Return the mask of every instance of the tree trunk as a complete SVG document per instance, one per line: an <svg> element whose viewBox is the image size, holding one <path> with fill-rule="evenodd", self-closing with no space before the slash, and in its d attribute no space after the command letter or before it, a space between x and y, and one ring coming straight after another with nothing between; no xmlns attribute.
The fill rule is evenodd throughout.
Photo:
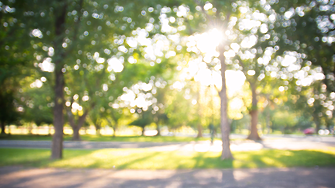
<svg viewBox="0 0 335 188"><path fill-rule="evenodd" d="M55 132L53 136L51 152L51 159L61 159L62 157L63 143L63 125L64 121L63 112L63 100L64 96L63 92L64 84L64 77L61 68L58 68L61 70L56 71L57 67L57 63L59 66L60 62L55 62L56 66L55 71L56 83L55 86L55 95L54 108L53 112L54 118L53 123Z"/></svg>
<svg viewBox="0 0 335 188"><path fill-rule="evenodd" d="M247 139L254 140L261 140L261 139L257 131L258 114L258 110L253 110L249 112L251 116L251 122L250 133L248 137L247 138Z"/></svg>
<svg viewBox="0 0 335 188"><path fill-rule="evenodd" d="M74 117L72 113L70 112L72 111L68 111L68 117L70 125L71 126L73 131L73 135L72 140L75 141L79 141L81 140L79 132L80 129L83 125L85 121L86 117L88 113L88 111L86 111L83 115L78 117L78 121L75 123Z"/></svg>
<svg viewBox="0 0 335 188"><path fill-rule="evenodd" d="M116 124L113 128L112 126L113 130L113 137L116 137L116 131L117 129Z"/></svg>
<svg viewBox="0 0 335 188"><path fill-rule="evenodd" d="M315 125L316 123L316 128L315 132L318 136L319 133L318 132L320 128L320 120L318 116L318 114L313 113L313 118Z"/></svg>
<svg viewBox="0 0 335 188"><path fill-rule="evenodd" d="M270 109L268 109L266 113L266 122L267 130L267 134L270 134L271 130L270 126L271 127L273 127L269 124L271 124L270 119L271 119L270 114Z"/></svg>
<svg viewBox="0 0 335 188"><path fill-rule="evenodd" d="M51 159L62 159L63 141L63 128L64 118L63 114L64 106L64 75L62 71L63 67L63 62L65 54L62 46L65 27L67 8L67 2L64 0L63 2L59 2L61 6L55 11L55 39L53 43L54 51L54 58L53 58L55 66L54 72L55 74L55 80L54 93L55 91L54 106L53 112L54 118L53 123L55 128L55 132L53 136L51 152Z"/></svg>
<svg viewBox="0 0 335 188"><path fill-rule="evenodd" d="M29 122L28 130L28 134L31 135L33 134L32 129L33 131L33 126L31 122Z"/></svg>
<svg viewBox="0 0 335 188"><path fill-rule="evenodd" d="M157 123L156 131L157 129L157 133L156 136L161 136L160 129L159 125Z"/></svg>
<svg viewBox="0 0 335 188"><path fill-rule="evenodd" d="M197 125L198 134L197 132L197 138L201 138L203 136L202 131L202 127L200 123Z"/></svg>
<svg viewBox="0 0 335 188"><path fill-rule="evenodd" d="M78 125L73 127L72 128L73 132L72 141L80 141L81 140L79 132L80 128Z"/></svg>
<svg viewBox="0 0 335 188"><path fill-rule="evenodd" d="M101 134L101 124L99 120L97 118L94 123L93 121L94 127L95 125L96 133L94 133L98 136L102 135Z"/></svg>
<svg viewBox="0 0 335 188"><path fill-rule="evenodd" d="M112 121L108 118L107 119L107 120L110 126L112 127L113 131L113 137L116 137L116 132L118 125L117 120L114 121L116 122L114 126L113 125Z"/></svg>
<svg viewBox="0 0 335 188"><path fill-rule="evenodd" d="M1 134L6 134L5 129L5 122L2 121L0 122L1 126Z"/></svg>
<svg viewBox="0 0 335 188"><path fill-rule="evenodd" d="M222 43L219 47L219 57L221 64L222 87L221 92L220 90L219 94L221 101L221 116L220 121L221 127L222 147L222 152L221 159L233 159L233 157L230 148L230 142L229 137L230 131L230 127L228 119L228 100L227 95L226 80L225 75L226 67L224 53L224 47Z"/></svg>
<svg viewBox="0 0 335 188"><path fill-rule="evenodd" d="M100 130L101 132L101 127L97 125L95 126L96 130L96 135L100 136L101 134Z"/></svg>
<svg viewBox="0 0 335 188"><path fill-rule="evenodd" d="M142 131L141 136L144 136L145 128L146 127L142 127Z"/></svg>
<svg viewBox="0 0 335 188"><path fill-rule="evenodd" d="M249 112L250 116L251 114L251 120L250 133L247 139L254 140L261 140L260 136L259 135L257 130L258 118L258 112L257 105L258 101L257 100L256 85L254 83L250 82L249 81L252 92L252 106L250 111Z"/></svg>

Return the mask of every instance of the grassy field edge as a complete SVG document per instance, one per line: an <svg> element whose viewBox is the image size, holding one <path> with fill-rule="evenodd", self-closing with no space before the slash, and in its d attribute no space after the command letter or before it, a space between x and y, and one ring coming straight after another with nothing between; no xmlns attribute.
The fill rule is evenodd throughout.
<svg viewBox="0 0 335 188"><path fill-rule="evenodd" d="M335 147L328 150L271 150L245 151L233 152L235 160L220 160L220 152L197 152L175 151L155 151L148 149L110 149L88 150L74 150L64 149L64 159L53 161L49 160L50 154L50 149L28 149L6 148L0 148L0 166L8 166L19 165L28 167L49 168L70 168L68 169L87 168L118 169L145 169L149 170L168 169L213 169L236 168L247 168L286 167L303 167L328 166L335 167Z"/></svg>

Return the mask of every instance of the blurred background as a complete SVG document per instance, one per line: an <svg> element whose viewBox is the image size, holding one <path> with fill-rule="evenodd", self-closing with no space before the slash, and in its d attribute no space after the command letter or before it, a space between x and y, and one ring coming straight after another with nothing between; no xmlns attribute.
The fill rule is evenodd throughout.
<svg viewBox="0 0 335 188"><path fill-rule="evenodd" d="M255 140L260 137L250 137L251 129L261 136L265 134L287 134L304 135L315 134L331 136L334 132L335 70L335 26L334 1L238 1L230 3L223 1L171 1L167 0L153 1L107 1L77 0L73 1L9 0L0 0L0 118L2 138L8 138L8 135L24 135L28 134L51 135L55 133L54 125L62 128L65 135L71 135L71 140L80 140L82 135L128 136L146 135L209 137L211 131L220 136L221 101L226 99L218 94L227 86L228 120L231 133L240 134ZM226 70L222 72L224 63ZM224 72L225 80L221 77Z"/></svg>

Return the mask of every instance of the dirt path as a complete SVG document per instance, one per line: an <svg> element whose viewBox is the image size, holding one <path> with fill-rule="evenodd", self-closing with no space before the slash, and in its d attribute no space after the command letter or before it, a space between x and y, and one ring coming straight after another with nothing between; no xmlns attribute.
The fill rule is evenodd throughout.
<svg viewBox="0 0 335 188"><path fill-rule="evenodd" d="M33 188L37 187L41 188L46 187L76 187L80 188L89 187L100 188L104 187L127 188L129 187L136 188L146 187L159 188L167 187L172 188L177 188L181 187L188 188L206 187L211 188L219 187L222 188L227 187L250 188L254 187L261 188L286 188L290 187L295 188L327 188L335 187L335 168L283 168L277 169L273 168L261 169L227 169L221 170L217 169L201 170L161 170L157 171L141 170L121 170L83 169L77 170L55 169L40 169L17 167L0 167L0 187L4 187L8 188L15 187L24 187Z"/></svg>

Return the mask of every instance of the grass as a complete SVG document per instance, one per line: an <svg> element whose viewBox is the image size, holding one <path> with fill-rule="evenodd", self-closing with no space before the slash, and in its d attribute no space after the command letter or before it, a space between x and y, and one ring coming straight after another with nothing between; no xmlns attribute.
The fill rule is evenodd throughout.
<svg viewBox="0 0 335 188"><path fill-rule="evenodd" d="M50 149L28 149L0 148L0 166L19 165L33 167L71 168L92 168L115 169L204 169L208 169L215 168L219 169L226 168L253 168L276 167L300 167L327 166L335 167L335 147L328 150L266 150L238 152L232 152L236 160L220 160L220 152L185 152L175 151L159 152L146 149L111 149L89 150L64 150L64 159L53 161L49 160L50 154Z"/></svg>
<svg viewBox="0 0 335 188"><path fill-rule="evenodd" d="M201 141L210 140L210 138L202 138L171 136L116 136L116 137L100 135L81 135L81 139L84 141L99 141L130 142L184 142L197 141ZM0 135L0 140L34 140L38 141L45 140L52 140L52 136L48 135L28 135L24 134L18 135L15 134L11 135ZM65 135L63 140L71 140L73 136L69 135Z"/></svg>

